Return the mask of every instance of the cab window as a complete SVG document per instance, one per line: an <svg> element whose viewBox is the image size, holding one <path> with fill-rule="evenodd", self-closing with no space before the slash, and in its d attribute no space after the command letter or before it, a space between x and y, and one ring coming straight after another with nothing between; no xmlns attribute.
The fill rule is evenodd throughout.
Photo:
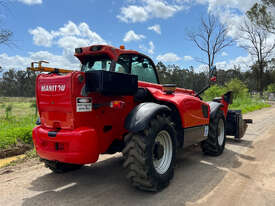
<svg viewBox="0 0 275 206"><path fill-rule="evenodd" d="M85 72L97 70L101 70L110 71L111 69L112 60L107 56L105 55L101 55L97 56L92 56L84 63L83 64L81 68L81 71Z"/></svg>
<svg viewBox="0 0 275 206"><path fill-rule="evenodd" d="M131 56L129 55L120 55L116 63L114 71L116 72L123 73L128 73L130 72L130 68Z"/></svg>
<svg viewBox="0 0 275 206"><path fill-rule="evenodd" d="M151 62L148 58L142 56L136 55L132 57L131 68L131 74L137 75L138 76L138 80L153 83L158 83L156 74L153 66Z"/></svg>

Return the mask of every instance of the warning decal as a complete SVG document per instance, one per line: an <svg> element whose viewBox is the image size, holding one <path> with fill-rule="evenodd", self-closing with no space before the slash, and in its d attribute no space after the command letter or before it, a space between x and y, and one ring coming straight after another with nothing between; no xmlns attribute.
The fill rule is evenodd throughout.
<svg viewBox="0 0 275 206"><path fill-rule="evenodd" d="M92 111L92 98L90 97L78 97L76 100L76 111L79 112L88 112Z"/></svg>

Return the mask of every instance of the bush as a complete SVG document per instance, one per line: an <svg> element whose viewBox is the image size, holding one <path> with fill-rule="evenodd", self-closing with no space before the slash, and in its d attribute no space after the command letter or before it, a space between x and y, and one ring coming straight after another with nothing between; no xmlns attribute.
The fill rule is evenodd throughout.
<svg viewBox="0 0 275 206"><path fill-rule="evenodd" d="M226 83L226 90L228 91L232 91L233 93L234 99L237 98L245 98L249 96L248 89L245 84L241 81L237 79L234 79L230 81L231 82Z"/></svg>
<svg viewBox="0 0 275 206"><path fill-rule="evenodd" d="M271 83L273 84L269 84L267 88L267 92L271 93L275 93L275 83Z"/></svg>
<svg viewBox="0 0 275 206"><path fill-rule="evenodd" d="M27 144L32 144L32 130L35 125L35 119L32 115L32 117L27 117L17 118L13 116L8 119L2 118L2 120L0 116L0 148L6 148L11 147L16 145L18 140L22 140L20 141Z"/></svg>
<svg viewBox="0 0 275 206"><path fill-rule="evenodd" d="M16 145L16 144L19 139L23 142L27 144L32 144L32 127L19 127L17 128L12 128L6 129L4 133L0 135L0 148L5 148L10 145Z"/></svg>
<svg viewBox="0 0 275 206"><path fill-rule="evenodd" d="M205 101L209 101L216 97L220 97L221 96L225 93L226 93L227 89L224 87L216 85L214 85L212 86L204 92L203 98Z"/></svg>
<svg viewBox="0 0 275 206"><path fill-rule="evenodd" d="M234 100L232 105L230 105L229 109L238 110L242 110L242 112L243 114L257 110L268 107L270 107L271 106L260 99L258 98L254 98L247 96L248 97L237 98Z"/></svg>
<svg viewBox="0 0 275 206"><path fill-rule="evenodd" d="M210 101L214 98L216 97L220 97L225 93L228 91L232 91L233 93L233 104L228 108L235 110L242 110L243 113L251 112L263 108L271 106L263 101L258 97L254 98L249 95L248 90L244 83L237 79L234 79L227 83L226 83L225 87L223 87L216 85L212 86L207 90L205 92L202 98L206 101Z"/></svg>
<svg viewBox="0 0 275 206"><path fill-rule="evenodd" d="M225 87L220 86L216 85L211 86L208 90L206 90L203 96L203 98L207 101L209 101L216 97L220 97L228 91L232 91L234 99L239 98L245 98L249 96L248 89L244 83L237 79L234 79L227 83L226 83Z"/></svg>

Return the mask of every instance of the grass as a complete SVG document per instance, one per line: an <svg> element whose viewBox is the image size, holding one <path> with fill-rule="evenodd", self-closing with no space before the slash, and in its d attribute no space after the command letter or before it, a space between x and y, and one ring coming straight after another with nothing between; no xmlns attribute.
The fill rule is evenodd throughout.
<svg viewBox="0 0 275 206"><path fill-rule="evenodd" d="M35 108L31 107L32 103L33 105L34 98L18 98L4 97L0 97L0 149L8 148L17 145L18 140L22 140L21 142L28 144L32 144L32 129L35 125L36 118L35 115ZM10 104L12 108L7 119L6 109Z"/></svg>
<svg viewBox="0 0 275 206"><path fill-rule="evenodd" d="M233 99L233 104L228 108L235 110L242 110L242 112L243 114L264 108L266 108L272 106L266 103L262 100L259 98L255 97L251 97L247 96L247 97Z"/></svg>

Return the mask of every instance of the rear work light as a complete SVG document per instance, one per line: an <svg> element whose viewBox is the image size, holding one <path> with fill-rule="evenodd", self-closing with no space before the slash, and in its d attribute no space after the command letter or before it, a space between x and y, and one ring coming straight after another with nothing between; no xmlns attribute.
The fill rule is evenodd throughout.
<svg viewBox="0 0 275 206"><path fill-rule="evenodd" d="M96 52L94 51L100 51L102 48L102 46L92 46L91 48L90 46L90 51Z"/></svg>
<svg viewBox="0 0 275 206"><path fill-rule="evenodd" d="M124 101L116 100L115 101L111 101L110 103L110 107L116 109L123 109L125 106L125 102Z"/></svg>
<svg viewBox="0 0 275 206"><path fill-rule="evenodd" d="M75 51L76 54L81 54L83 52L82 48L76 48Z"/></svg>

